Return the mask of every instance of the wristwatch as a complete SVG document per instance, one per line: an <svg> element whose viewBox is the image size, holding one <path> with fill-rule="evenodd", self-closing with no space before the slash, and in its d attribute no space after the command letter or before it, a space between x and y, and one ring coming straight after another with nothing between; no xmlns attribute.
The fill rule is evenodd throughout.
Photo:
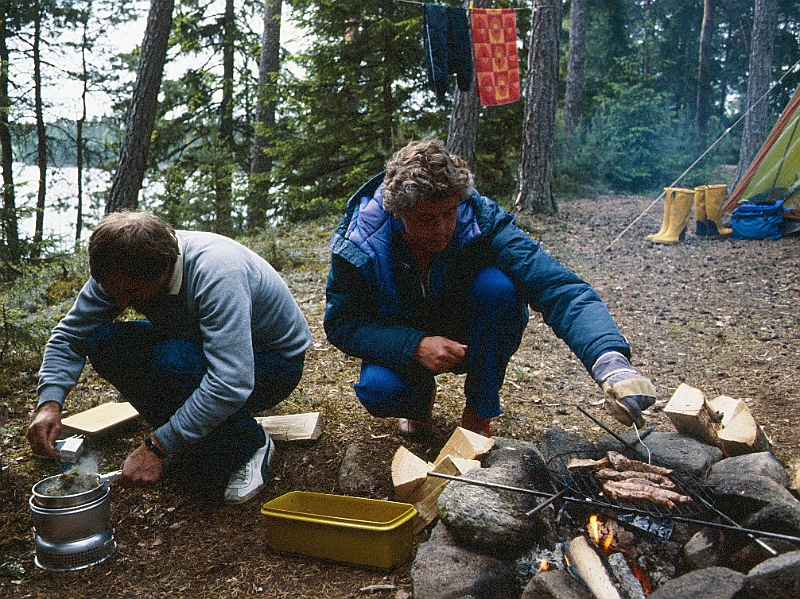
<svg viewBox="0 0 800 599"><path fill-rule="evenodd" d="M145 446L160 459L163 461L170 455L161 449L157 446L149 435L144 440Z"/></svg>

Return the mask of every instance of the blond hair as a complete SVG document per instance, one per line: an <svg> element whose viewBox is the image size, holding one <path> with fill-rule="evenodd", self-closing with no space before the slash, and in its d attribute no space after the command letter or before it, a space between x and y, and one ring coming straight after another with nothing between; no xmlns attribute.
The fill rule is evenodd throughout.
<svg viewBox="0 0 800 599"><path fill-rule="evenodd" d="M422 141L413 141L398 151L386 164L386 173L384 178L383 201L384 209L399 214L423 199L436 201L457 196L464 199L473 189L473 176L464 160L448 151L442 141L436 138Z"/></svg>

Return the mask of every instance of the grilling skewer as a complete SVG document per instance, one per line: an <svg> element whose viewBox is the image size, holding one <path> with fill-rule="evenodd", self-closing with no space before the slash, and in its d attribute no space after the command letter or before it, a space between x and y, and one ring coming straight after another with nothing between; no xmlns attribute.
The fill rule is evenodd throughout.
<svg viewBox="0 0 800 599"><path fill-rule="evenodd" d="M630 443L594 417L580 406L576 406L578 410L599 426L630 451L636 453L636 447ZM642 440L653 431L656 427L651 427L641 432L639 436L639 442L646 447Z"/></svg>
<svg viewBox="0 0 800 599"><path fill-rule="evenodd" d="M436 477L494 489L514 491L547 498L546 505L559 500L593 506L600 509L608 509L652 517L652 513L634 507L620 506L587 498L571 497L565 494L570 488L566 487L556 494L495 483L474 480L462 477L433 472L427 474ZM800 537L746 528L733 521L735 525L719 523L681 516L668 514L660 516L672 520L746 534L758 542L754 535L784 540L794 543L800 543ZM709 502L698 496L702 502L719 514L721 517L728 518L725 514L716 509ZM525 515L530 515L539 510L535 508ZM765 547L771 554L775 549Z"/></svg>

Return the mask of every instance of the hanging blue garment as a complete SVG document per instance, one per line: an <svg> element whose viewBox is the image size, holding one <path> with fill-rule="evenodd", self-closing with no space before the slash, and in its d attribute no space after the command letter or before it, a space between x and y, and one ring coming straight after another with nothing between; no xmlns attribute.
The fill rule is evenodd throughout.
<svg viewBox="0 0 800 599"><path fill-rule="evenodd" d="M428 82L430 87L436 94L438 101L444 101L449 75L456 73L458 86L461 91L468 91L472 85L473 75L472 42L467 11L459 7L449 7L432 4L424 4L424 47L428 68Z"/></svg>

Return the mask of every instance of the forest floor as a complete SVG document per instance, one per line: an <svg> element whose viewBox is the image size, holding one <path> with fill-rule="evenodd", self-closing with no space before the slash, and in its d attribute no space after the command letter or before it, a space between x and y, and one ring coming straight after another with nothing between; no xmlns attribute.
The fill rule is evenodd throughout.
<svg viewBox="0 0 800 599"><path fill-rule="evenodd" d="M23 437L35 400L35 371L17 373L16 390L3 397L2 439L3 471L0 480L0 594L4 597L171 597L266 597L321 598L377 597L407 599L411 596L410 563L387 572L274 552L267 542L261 504L292 490L338 493L337 476L345 452L352 443L359 446L375 482L374 499L392 499L390 461L401 444L424 459L433 459L457 425L463 404L461 376L438 376L439 391L434 412L435 433L427 441L410 442L397 435L396 420L372 418L356 401L352 389L360 364L326 343L322 325L328 242L334 219L280 234L274 241L287 266L280 268L307 317L314 336L303 381L290 398L268 414L321 412L324 434L311 445L279 443L267 487L252 502L234 507L213 508L163 485L149 490L112 487L110 519L119 548L109 560L79 572L55 573L36 569L28 501L33 483L58 471L55 463L32 456ZM609 196L561 202L559 216L520 220L520 224L558 259L594 285L634 348L633 364L656 384L658 403L646 416L660 430L674 430L662 408L682 381L702 390L709 399L721 394L744 399L773 442L775 455L785 464L800 457L800 412L798 397L800 315L800 238L795 236L773 241L708 240L693 236L693 220L685 243L672 246L653 245L643 238L660 227L662 203L657 204L607 250L607 246L650 205L652 198ZM521 347L511 362L501 394L504 414L493 422L494 434L536 442L552 427L561 427L596 439L606 434L575 408L580 405L616 431L623 432L602 406L602 395L573 353L533 314ZM87 442L103 471L117 470L148 429L140 422ZM68 402L68 415L117 398L117 393L88 371ZM428 535L424 530L415 540L422 543ZM382 584L389 590L364 590Z"/></svg>

